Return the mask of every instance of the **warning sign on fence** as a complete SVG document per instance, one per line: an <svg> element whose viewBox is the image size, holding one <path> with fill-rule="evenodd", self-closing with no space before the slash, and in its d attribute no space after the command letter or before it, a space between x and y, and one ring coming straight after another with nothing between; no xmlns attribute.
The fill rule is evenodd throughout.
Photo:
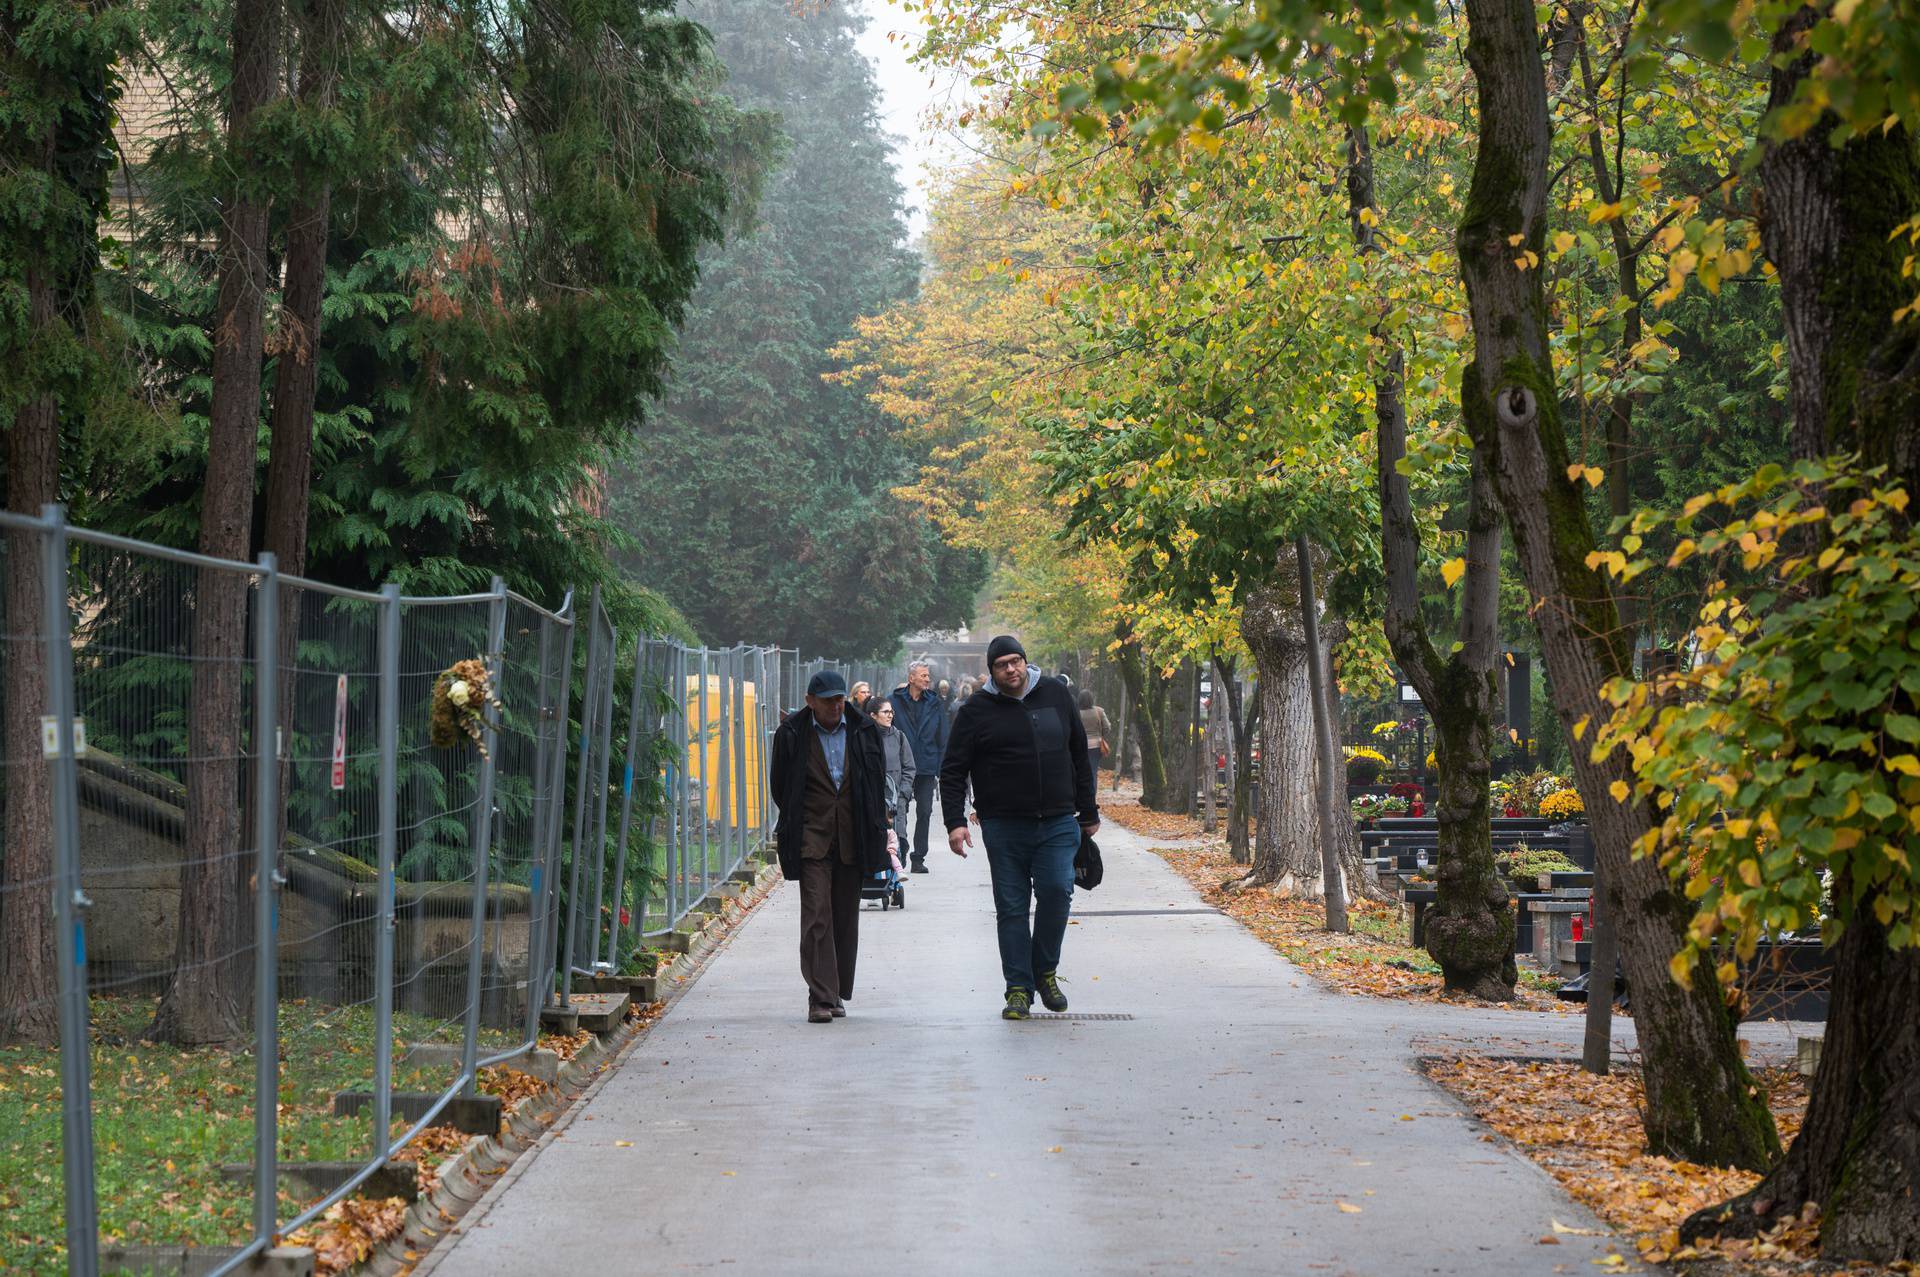
<svg viewBox="0 0 1920 1277"><path fill-rule="evenodd" d="M337 678L336 707L332 752L331 788L336 791L344 790L346 781L346 730L348 699L348 678L343 674Z"/></svg>

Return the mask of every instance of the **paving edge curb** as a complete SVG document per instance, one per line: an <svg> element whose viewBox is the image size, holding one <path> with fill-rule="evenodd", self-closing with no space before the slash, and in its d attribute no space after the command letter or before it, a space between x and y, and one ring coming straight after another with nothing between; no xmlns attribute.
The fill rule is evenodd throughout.
<svg viewBox="0 0 1920 1277"><path fill-rule="evenodd" d="M762 867L749 891L731 900L699 935L690 950L660 971L660 996L669 1009L650 1021L624 1024L610 1035L596 1037L561 1068L552 1088L509 1113L498 1136L477 1136L437 1168L439 1184L410 1206L401 1232L377 1246L354 1273L374 1277L426 1277L437 1270L454 1248L446 1243L483 1218L544 1149L550 1146L615 1072L615 1066L672 1010L672 1004L694 984L742 925L771 895L780 878L776 864Z"/></svg>

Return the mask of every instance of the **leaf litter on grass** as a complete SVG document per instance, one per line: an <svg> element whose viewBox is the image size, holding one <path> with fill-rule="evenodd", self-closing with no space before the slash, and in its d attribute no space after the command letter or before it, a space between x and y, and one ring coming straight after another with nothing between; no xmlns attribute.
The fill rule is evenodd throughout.
<svg viewBox="0 0 1920 1277"><path fill-rule="evenodd" d="M1351 933L1342 936L1326 931L1324 904L1258 887L1228 891L1225 885L1245 875L1246 866L1233 863L1224 843L1214 842L1195 847L1157 847L1151 848L1212 904L1247 927L1255 936L1323 982L1340 991L1394 999L1418 999L1477 1007L1564 1012L1572 1008L1533 983L1522 981L1513 1003L1487 1003L1446 993L1438 964L1424 950L1412 946L1402 907L1359 897L1348 904Z"/></svg>
<svg viewBox="0 0 1920 1277"><path fill-rule="evenodd" d="M1752 1274L1756 1276L1897 1271L1829 1264L1817 1259L1817 1215L1789 1217L1758 1237L1682 1245L1678 1229L1692 1213L1748 1191L1760 1178L1751 1172L1708 1167L1655 1155L1647 1151L1642 1124L1643 1087L1637 1070L1621 1069L1602 1077L1587 1073L1575 1062L1522 1062L1469 1055L1429 1062L1423 1067L1433 1081L1468 1104L1480 1119L1542 1167L1572 1196L1617 1230L1632 1237L1637 1258L1647 1264L1682 1264L1695 1275ZM1808 1084L1794 1069L1782 1067L1755 1071L1784 1142L1791 1142L1804 1117ZM1581 1233L1554 1220L1554 1233Z"/></svg>

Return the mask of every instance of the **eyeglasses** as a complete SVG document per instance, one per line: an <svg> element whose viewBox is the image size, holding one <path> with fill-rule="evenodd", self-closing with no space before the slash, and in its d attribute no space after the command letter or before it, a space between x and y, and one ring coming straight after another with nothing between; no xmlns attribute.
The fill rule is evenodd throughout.
<svg viewBox="0 0 1920 1277"><path fill-rule="evenodd" d="M1014 669L1026 665L1025 657L1017 655L1010 655L1001 658L995 662L993 668L997 671Z"/></svg>

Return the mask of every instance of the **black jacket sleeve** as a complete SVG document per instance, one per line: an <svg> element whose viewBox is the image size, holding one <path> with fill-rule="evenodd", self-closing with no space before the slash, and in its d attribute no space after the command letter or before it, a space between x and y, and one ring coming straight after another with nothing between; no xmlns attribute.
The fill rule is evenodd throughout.
<svg viewBox="0 0 1920 1277"><path fill-rule="evenodd" d="M966 825L966 792L973 754L974 718L963 709L954 719L939 774L941 801L945 824L949 831Z"/></svg>
<svg viewBox="0 0 1920 1277"><path fill-rule="evenodd" d="M792 742L794 734L783 724L782 729L776 730L771 751L770 782L770 792L776 806L780 805L788 791L792 761Z"/></svg>
<svg viewBox="0 0 1920 1277"><path fill-rule="evenodd" d="M1078 820L1083 826L1098 822L1098 812L1094 773L1084 723L1078 711L1070 707L1068 714L1069 753L1074 777L1074 797Z"/></svg>

